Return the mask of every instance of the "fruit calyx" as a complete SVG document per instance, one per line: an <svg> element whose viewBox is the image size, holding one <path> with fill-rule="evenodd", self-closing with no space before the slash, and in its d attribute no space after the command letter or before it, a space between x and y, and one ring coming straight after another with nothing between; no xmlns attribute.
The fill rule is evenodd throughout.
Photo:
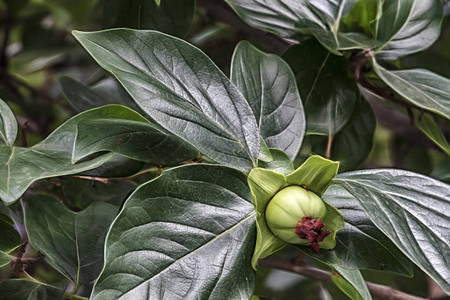
<svg viewBox="0 0 450 300"><path fill-rule="evenodd" d="M322 241L326 236L330 234L331 230L321 230L326 225L319 219L313 219L312 216L304 216L302 220L298 222L295 231L299 238L308 240L308 244L311 248L311 249L317 253L319 253L319 247L318 243Z"/></svg>

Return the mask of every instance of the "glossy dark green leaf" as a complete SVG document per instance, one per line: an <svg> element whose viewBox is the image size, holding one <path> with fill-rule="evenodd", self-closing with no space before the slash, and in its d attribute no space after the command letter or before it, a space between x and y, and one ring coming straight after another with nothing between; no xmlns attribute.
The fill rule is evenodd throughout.
<svg viewBox="0 0 450 300"><path fill-rule="evenodd" d="M90 87L75 79L65 76L63 76L58 80L64 95L74 109L80 112L90 109L110 104L118 104L126 106L135 110L139 110L139 108L129 96L126 92L114 79L110 78L103 80L94 86Z"/></svg>
<svg viewBox="0 0 450 300"><path fill-rule="evenodd" d="M411 53L417 52L427 48L435 42L439 36L441 23L443 15L443 7L440 0L391 0L387 1L380 1L381 5L380 17L373 22L371 27L375 38L383 44L376 49L378 58L393 60Z"/></svg>
<svg viewBox="0 0 450 300"><path fill-rule="evenodd" d="M343 17L349 13L355 4L355 0L339 0L335 1L327 0L306 0L307 4L314 13L321 19L327 30L320 29L312 29L311 32L320 42L323 45L332 52L340 56L339 50L361 49L374 48L378 43L367 35L356 32L341 32L340 29Z"/></svg>
<svg viewBox="0 0 450 300"><path fill-rule="evenodd" d="M254 285L254 274L250 264L251 255L255 242L255 212L245 175L233 169L220 166L196 164L175 168L165 172L158 178L139 187L129 198L109 231L106 246L105 266L94 288L92 299L197 299L201 298L216 299L249 299L253 293Z"/></svg>
<svg viewBox="0 0 450 300"><path fill-rule="evenodd" d="M411 172L392 169L376 169L344 173L339 175L335 178L335 182L341 185L351 193L360 203L362 207L375 225L388 236L399 249L439 284L445 292L450 293L450 218L447 212L450 211L450 186L434 179Z"/></svg>
<svg viewBox="0 0 450 300"><path fill-rule="evenodd" d="M22 241L20 236L18 232L14 229L14 223L9 217L4 214L0 213L0 267L7 265L10 261L8 254L19 246L20 246Z"/></svg>
<svg viewBox="0 0 450 300"><path fill-rule="evenodd" d="M61 87L63 93L66 98L75 110L79 112L85 111L85 110L113 103L109 103L108 99L101 97L94 92L90 90L90 88L81 82L75 79L65 76L64 76L59 79L59 83Z"/></svg>
<svg viewBox="0 0 450 300"><path fill-rule="evenodd" d="M294 72L305 111L307 123L307 134L333 135L340 131L345 125L351 116L355 103L358 99L358 91L354 81L348 74L348 68L343 58L331 54L316 41L309 40L298 45L293 46L282 56L290 65Z"/></svg>
<svg viewBox="0 0 450 300"><path fill-rule="evenodd" d="M355 106L355 109L350 119L343 129L335 135L332 141L331 154L330 158L335 161L339 161L340 163L339 171L342 172L355 169L365 160L372 150L373 140L376 124L376 120L373 112L369 104L363 100L358 100ZM312 137L314 145L313 150L316 153L323 155L326 150L328 137L316 137Z"/></svg>
<svg viewBox="0 0 450 300"><path fill-rule="evenodd" d="M127 158L118 154L114 154L110 159L100 166L94 169L88 170L80 173L80 175L99 177L113 178L120 177L127 177L135 174L140 171L143 167L145 163Z"/></svg>
<svg viewBox="0 0 450 300"><path fill-rule="evenodd" d="M288 65L278 56L271 54L267 54L259 50L246 40L239 43L235 49L232 61L231 80L240 90L249 103L252 109L259 127L261 136L263 137L269 148L276 148L284 151L291 159L295 158L301 146L305 130L305 118L302 103L298 92L294 75Z"/></svg>
<svg viewBox="0 0 450 300"><path fill-rule="evenodd" d="M343 0L334 1L326 0L299 0L295 1L289 0L227 0L228 3L245 22L254 27L271 32L283 37L294 37L299 34L306 34L315 36L325 47L336 54L341 55L340 50L346 50L358 48L371 48L377 45L378 42L362 34L354 32L340 32L339 27L341 22L342 16L348 12L355 1Z"/></svg>
<svg viewBox="0 0 450 300"><path fill-rule="evenodd" d="M18 129L17 122L14 115L8 105L0 98L0 142L9 146L13 145L16 138Z"/></svg>
<svg viewBox="0 0 450 300"><path fill-rule="evenodd" d="M27 199L25 222L29 239L33 248L45 254L47 262L77 285L89 282L97 278L101 270L103 262L103 248L107 231L117 212L117 207L106 203L98 202L94 203L86 209L78 213L74 213L65 207L58 199L45 195L37 195Z"/></svg>
<svg viewBox="0 0 450 300"><path fill-rule="evenodd" d="M149 0L109 0L103 2L103 15L102 22L104 28L123 27L138 29L154 29L174 36L183 37L188 31L193 20L195 5L195 0L165 0L158 4L159 1Z"/></svg>
<svg viewBox="0 0 450 300"><path fill-rule="evenodd" d="M178 138L163 133L157 129L139 114L125 107L117 105L109 105L84 112L72 118L58 128L42 142L30 148L0 146L0 174L4 174L0 179L0 196L5 203L12 203L24 192L33 181L44 178L73 174L96 168L114 157L114 153L145 161L173 164L192 158L198 152ZM89 160L79 161L79 159L100 151L112 151L113 153L101 154ZM105 128L104 124L115 125Z"/></svg>
<svg viewBox="0 0 450 300"><path fill-rule="evenodd" d="M74 146L72 158L74 162L92 154L104 151L111 151L129 158L150 163L156 163L166 165L173 165L182 161L190 159L196 156L198 151L188 144L179 138L161 131L141 117L134 119L103 119L99 118L86 120L77 124L77 135Z"/></svg>
<svg viewBox="0 0 450 300"><path fill-rule="evenodd" d="M9 279L1 282L0 285L0 294L2 299L9 300L58 300L62 299L65 289L65 284L59 284L56 286L48 285L41 282L22 279Z"/></svg>
<svg viewBox="0 0 450 300"><path fill-rule="evenodd" d="M450 80L424 69L414 69L406 70L390 71L380 66L374 61L374 69L378 76L388 85L408 101L417 106L426 110L429 110L450 120Z"/></svg>
<svg viewBox="0 0 450 300"><path fill-rule="evenodd" d="M72 205L81 209L85 209L94 202L105 202L120 207L127 197L135 187L134 185L128 182L119 181L115 180L111 180L107 183L97 181L95 182L89 180L77 178L63 178L59 181L62 185L62 190L65 197L69 200Z"/></svg>
<svg viewBox="0 0 450 300"><path fill-rule="evenodd" d="M369 217L363 210L357 199L339 185L331 185L322 197L322 199L339 210L344 218L345 224L344 228L337 233L336 238L336 248L326 251L321 251L317 254L308 249L303 250L313 257L336 268L351 269L368 269L388 271L407 276L412 276L412 267L411 263L402 253L372 222Z"/></svg>
<svg viewBox="0 0 450 300"><path fill-rule="evenodd" d="M240 92L212 62L206 55L193 46L183 41L158 32L118 29L99 32L87 33L77 32L73 34L102 67L117 77L141 108L163 127L187 141L208 157L223 164L248 172L256 162L260 148L259 131L252 110Z"/></svg>
<svg viewBox="0 0 450 300"><path fill-rule="evenodd" d="M326 26L323 24L321 19L307 5L308 0L225 0L236 12L241 18L251 26L267 31L271 32L282 37L291 37L299 33L312 28L326 30Z"/></svg>
<svg viewBox="0 0 450 300"><path fill-rule="evenodd" d="M332 280L335 285L348 296L353 300L371 300L372 298L365 281L361 273L358 269L344 269L339 267L335 267L336 273L332 275Z"/></svg>

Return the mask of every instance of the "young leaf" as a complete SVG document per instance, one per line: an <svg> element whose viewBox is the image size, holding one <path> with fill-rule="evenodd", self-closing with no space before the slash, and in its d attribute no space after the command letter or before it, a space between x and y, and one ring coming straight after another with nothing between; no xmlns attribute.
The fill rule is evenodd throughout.
<svg viewBox="0 0 450 300"><path fill-rule="evenodd" d="M420 51L427 48L433 44L439 36L441 23L443 15L443 6L439 0L391 0L387 1L382 1L382 6L380 16L371 26L375 38L382 43L377 50L377 57L382 59L393 60L412 53Z"/></svg>
<svg viewBox="0 0 450 300"><path fill-rule="evenodd" d="M344 60L340 57L335 56L331 54L316 41L309 40L298 45L290 47L283 57L289 64L293 70L295 75L305 110L307 125L307 134L329 135L333 135L340 131L345 125L351 116L355 102L359 99L359 94L356 86L354 80L348 76L347 66Z"/></svg>
<svg viewBox="0 0 450 300"><path fill-rule="evenodd" d="M217 299L249 299L253 293L255 277L250 262L255 240L255 213L245 175L233 169L221 166L196 164L170 169L156 179L141 186L130 196L110 230L107 239L105 265L101 275L94 288L92 299L145 299L149 298L188 299L206 298Z"/></svg>
<svg viewBox="0 0 450 300"><path fill-rule="evenodd" d="M235 49L232 60L231 77L232 82L238 87L251 106L262 136L269 147L283 150L291 159L295 158L301 146L305 130L305 118L301 101L297 88L294 75L287 64L278 56L271 54L267 54L259 50L246 40L239 43Z"/></svg>
<svg viewBox="0 0 450 300"><path fill-rule="evenodd" d="M57 286L49 285L40 282L22 279L9 279L1 282L0 285L0 293L3 299L16 300L60 300L63 296L66 288L66 284L62 283L55 285Z"/></svg>
<svg viewBox="0 0 450 300"><path fill-rule="evenodd" d="M388 85L408 101L424 109L429 110L450 120L450 80L424 69L418 69L391 71L385 69L377 64L375 60L373 60L374 69L378 76Z"/></svg>
<svg viewBox="0 0 450 300"><path fill-rule="evenodd" d="M0 98L0 142L8 146L12 146L13 145L17 135L17 122L14 115L8 105Z"/></svg>
<svg viewBox="0 0 450 300"><path fill-rule="evenodd" d="M450 156L450 146L440 127L439 126L432 115L428 113L421 113L417 111L414 111L414 124L424 133L446 153Z"/></svg>
<svg viewBox="0 0 450 300"><path fill-rule="evenodd" d="M450 245L450 217L446 212L450 211L450 186L431 178L407 171L388 169L377 169L342 173L335 178L335 182L341 185L351 193L360 203L367 214L375 225L388 236L399 249L439 284L445 292L450 293L450 257L449 253Z"/></svg>
<svg viewBox="0 0 450 300"><path fill-rule="evenodd" d="M345 269L338 267L334 267L337 272L332 275L332 280L335 285L348 296L353 300L371 300L372 298L365 281L361 273L358 269Z"/></svg>
<svg viewBox="0 0 450 300"><path fill-rule="evenodd" d="M118 79L144 111L163 127L185 140L207 156L220 163L248 172L256 163L260 148L259 132L253 112L245 99L237 89L203 52L182 40L154 31L141 31L121 29L90 33L74 32L74 35L103 68L112 73Z"/></svg>
<svg viewBox="0 0 450 300"><path fill-rule="evenodd" d="M101 270L103 259L103 247L107 231L117 212L117 207L109 204L98 202L94 203L86 209L79 213L75 213L69 210L55 198L45 195L36 195L27 200L25 219L26 228L31 245L46 256L46 261L77 285L89 282L97 278Z"/></svg>
<svg viewBox="0 0 450 300"><path fill-rule="evenodd" d="M103 16L102 18L103 28L111 28L124 27L138 29L151 29L161 31L171 35L182 37L187 33L191 25L193 19L195 6L195 0L163 0L109 0L103 2Z"/></svg>

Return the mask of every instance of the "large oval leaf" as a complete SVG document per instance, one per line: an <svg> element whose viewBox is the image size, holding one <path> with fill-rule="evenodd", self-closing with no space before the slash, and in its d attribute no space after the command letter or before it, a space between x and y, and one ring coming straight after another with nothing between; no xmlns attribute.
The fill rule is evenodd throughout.
<svg viewBox="0 0 450 300"><path fill-rule="evenodd" d="M379 2L382 6L379 16L372 25L372 30L376 39L382 43L378 48L377 52L377 57L392 60L427 48L433 44L439 36L441 23L443 15L443 7L440 0L387 0Z"/></svg>
<svg viewBox="0 0 450 300"><path fill-rule="evenodd" d="M310 255L336 268L351 269L371 269L376 270L389 271L406 276L412 276L412 267L411 263L393 243L376 227L362 208L357 199L340 185L331 185L322 197L322 199L339 210L343 217L345 222L344 228L339 231L336 236L336 248L326 251L321 251L317 254L307 249L304 250Z"/></svg>
<svg viewBox="0 0 450 300"><path fill-rule="evenodd" d="M245 41L238 44L235 50L232 61L231 80L237 86L248 101L252 109L260 129L260 134L264 139L268 147L273 148L281 149L293 160L296 156L302 143L305 129L305 118L301 101L297 88L295 78L288 65L278 56L271 54L267 54L254 47L251 43Z"/></svg>
<svg viewBox="0 0 450 300"><path fill-rule="evenodd" d="M32 182L39 179L78 173L99 167L114 156L110 153L103 154L91 159L74 163L77 159L89 154L101 151L112 151L145 161L147 157L155 161L163 160L167 158L175 163L191 158L196 153L191 147L183 148L183 141L178 138L164 134L155 128L139 114L125 107L117 105L111 105L87 111L72 118L59 127L43 141L30 148L0 146L0 199L8 204L12 203L23 194ZM100 124L121 124L122 128L115 128L115 137L109 138L112 129L102 127L102 131L96 130L95 135L96 140L92 141L89 137L94 127L87 128L82 126L78 128L78 124L88 124L95 120L102 120ZM162 149L157 145L162 142L169 147L169 154L167 148ZM133 136L147 137L142 140L136 140ZM133 148L133 144L138 145L139 153ZM186 151L182 149L191 149Z"/></svg>
<svg viewBox="0 0 450 300"><path fill-rule="evenodd" d="M424 109L432 111L450 120L450 80L425 69L414 69L406 70L390 71L378 65L374 59L374 70L381 79L395 91L412 103Z"/></svg>
<svg viewBox="0 0 450 300"><path fill-rule="evenodd" d="M357 87L353 79L348 76L348 69L345 61L340 57L333 55L314 40L309 40L298 45L293 46L282 56L289 64L294 72L305 111L307 123L307 134L329 135L333 135L343 128L351 116L355 102L359 99Z"/></svg>
<svg viewBox="0 0 450 300"><path fill-rule="evenodd" d="M428 274L448 293L450 293L450 197L450 186L441 182L422 175L406 171L390 169L376 169L344 173L337 176L334 181L346 189L358 200L365 211L375 225L394 242L399 249Z"/></svg>
<svg viewBox="0 0 450 300"><path fill-rule="evenodd" d="M182 37L186 34L190 27L194 14L195 4L195 0L165 0L157 4L157 1L147 0L109 0L103 2L103 13L102 22L104 28L121 27L125 27L139 29L153 29L177 36Z"/></svg>
<svg viewBox="0 0 450 300"><path fill-rule="evenodd" d="M251 254L255 244L255 223L256 213L253 206L250 191L246 183L246 176L242 173L226 167L209 165L189 165L172 169L163 173L160 177L141 186L130 196L111 228L107 238L106 249L105 267L94 288L92 299L247 299L251 297L254 286L254 274L250 264Z"/></svg>
<svg viewBox="0 0 450 300"><path fill-rule="evenodd" d="M97 278L103 263L103 247L107 231L117 212L117 207L110 204L99 202L94 203L80 213L75 213L66 208L58 199L45 195L38 195L27 199L25 218L25 223L29 239L33 248L45 254L47 262L77 285L89 282Z"/></svg>
<svg viewBox="0 0 450 300"><path fill-rule="evenodd" d="M248 172L256 162L260 149L259 131L252 110L240 92L203 52L182 40L154 31L143 31L118 29L90 33L74 32L75 36L100 65L117 77L141 108L163 127L187 141L207 156L220 163Z"/></svg>

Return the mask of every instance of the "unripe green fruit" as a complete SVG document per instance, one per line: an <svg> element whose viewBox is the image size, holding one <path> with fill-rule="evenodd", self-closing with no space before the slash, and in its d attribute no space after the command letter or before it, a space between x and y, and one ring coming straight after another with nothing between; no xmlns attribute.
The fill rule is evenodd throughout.
<svg viewBox="0 0 450 300"><path fill-rule="evenodd" d="M298 186L289 186L280 191L271 199L266 208L266 222L273 234L287 243L304 245L309 244L307 239L301 239L296 232L299 222L303 221L305 217L310 217L314 220L315 219L323 220L327 210L325 205L321 198L314 193Z"/></svg>

